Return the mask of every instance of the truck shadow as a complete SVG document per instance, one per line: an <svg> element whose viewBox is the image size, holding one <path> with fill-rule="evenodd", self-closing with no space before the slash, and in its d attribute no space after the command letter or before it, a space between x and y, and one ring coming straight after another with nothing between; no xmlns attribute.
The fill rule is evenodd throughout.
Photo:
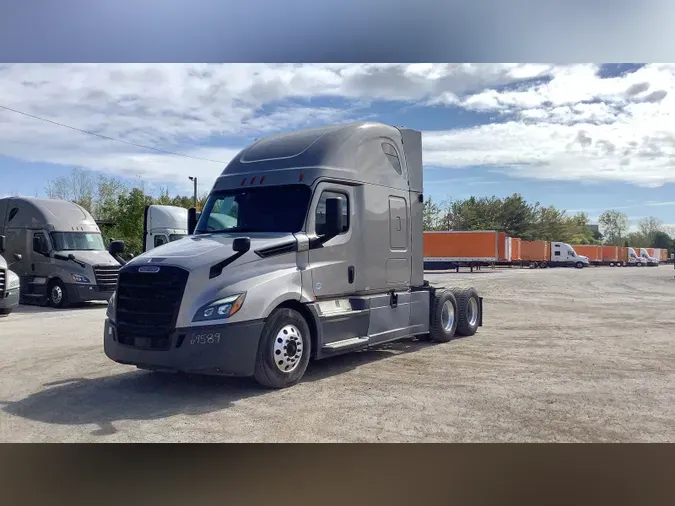
<svg viewBox="0 0 675 506"><path fill-rule="evenodd" d="M15 308L12 314L35 314L52 313L65 312L73 310L92 310L104 308L107 308L107 303L93 302L83 302L85 303L74 304L67 308L62 309L50 307L30 304L22 304Z"/></svg>
<svg viewBox="0 0 675 506"><path fill-rule="evenodd" d="M91 425L99 427L92 431L90 435L101 436L112 435L118 432L114 422L126 420L147 421L165 418L180 414L196 416L227 409L236 401L251 397L273 393L248 378L230 378L175 374L157 374L135 370L112 376L91 379L83 378L73 378L43 385L44 389L15 402L0 402L0 406L5 413L38 422L61 425ZM318 381L341 374L365 364L416 351L434 344L418 340L407 340L373 349L355 352L311 363L302 382Z"/></svg>

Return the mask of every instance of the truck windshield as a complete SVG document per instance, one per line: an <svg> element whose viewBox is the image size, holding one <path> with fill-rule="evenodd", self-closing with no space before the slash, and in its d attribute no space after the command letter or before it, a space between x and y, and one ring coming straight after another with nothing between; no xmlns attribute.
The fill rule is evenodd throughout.
<svg viewBox="0 0 675 506"><path fill-rule="evenodd" d="M105 247L103 239L100 233L74 232L52 232L51 237L55 251L104 251Z"/></svg>
<svg viewBox="0 0 675 506"><path fill-rule="evenodd" d="M196 233L276 232L295 233L302 229L306 215L311 193L310 187L303 185L287 185L282 186L235 189L212 193L208 198L196 227Z"/></svg>

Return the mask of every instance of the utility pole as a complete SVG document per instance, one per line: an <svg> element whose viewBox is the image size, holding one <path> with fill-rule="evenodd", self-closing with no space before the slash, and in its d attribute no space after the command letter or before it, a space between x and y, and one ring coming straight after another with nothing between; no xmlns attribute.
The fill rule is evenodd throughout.
<svg viewBox="0 0 675 506"><path fill-rule="evenodd" d="M189 178L192 182L193 180L194 188L194 206L196 209L197 205L197 177L194 177L190 176Z"/></svg>

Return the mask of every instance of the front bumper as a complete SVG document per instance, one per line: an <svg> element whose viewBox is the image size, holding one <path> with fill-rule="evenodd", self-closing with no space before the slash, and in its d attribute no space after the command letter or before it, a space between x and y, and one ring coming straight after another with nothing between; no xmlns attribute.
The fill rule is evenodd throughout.
<svg viewBox="0 0 675 506"><path fill-rule="evenodd" d="M118 342L116 326L107 317L104 329L104 352L112 361L127 365L133 365L146 369L215 375L236 376L253 376L258 347L264 323L262 320L230 324L222 324L210 326L177 329L171 334L169 349L157 350L125 345Z"/></svg>
<svg viewBox="0 0 675 506"><path fill-rule="evenodd" d="M98 286L94 285L78 284L70 283L65 285L68 301L74 303L78 303L92 301L109 301L114 291L103 290Z"/></svg>
<svg viewBox="0 0 675 506"><path fill-rule="evenodd" d="M19 304L19 300L20 292L19 288L15 288L5 292L4 294L0 293L0 309L12 309L16 308Z"/></svg>

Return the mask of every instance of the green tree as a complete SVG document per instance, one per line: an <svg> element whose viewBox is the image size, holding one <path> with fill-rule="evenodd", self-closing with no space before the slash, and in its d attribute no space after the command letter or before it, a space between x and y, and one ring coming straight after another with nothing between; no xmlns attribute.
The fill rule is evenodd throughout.
<svg viewBox="0 0 675 506"><path fill-rule="evenodd" d="M602 228L602 232L605 237L606 244L615 245L619 246L623 243L629 227L629 220L626 214L615 210L606 210L599 218L599 223Z"/></svg>
<svg viewBox="0 0 675 506"><path fill-rule="evenodd" d="M498 213L497 224L497 228L501 231L505 232L511 237L527 238L532 237L536 213L536 208L528 203L520 194L515 193L501 201L501 205Z"/></svg>
<svg viewBox="0 0 675 506"><path fill-rule="evenodd" d="M662 230L663 222L658 218L652 216L641 219L639 222L638 227L640 232L644 237L647 243L650 245L653 243L655 235ZM640 246L643 247L653 247L651 246Z"/></svg>
<svg viewBox="0 0 675 506"><path fill-rule="evenodd" d="M672 250L673 240L670 235L663 231L659 230L654 235L651 243L651 247L656 248Z"/></svg>

